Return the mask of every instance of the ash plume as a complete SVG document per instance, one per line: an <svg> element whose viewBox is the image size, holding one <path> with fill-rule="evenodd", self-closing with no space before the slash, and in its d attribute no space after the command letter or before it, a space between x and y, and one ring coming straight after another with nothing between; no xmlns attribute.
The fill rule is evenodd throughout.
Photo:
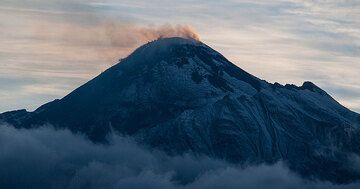
<svg viewBox="0 0 360 189"><path fill-rule="evenodd" d="M180 37L189 39L193 39L199 41L200 39L199 35L196 33L192 27L188 25L183 25L185 26L180 25L174 26L167 24L154 29L150 28L145 28L141 33L148 37L150 40L153 39L159 38L174 37Z"/></svg>
<svg viewBox="0 0 360 189"><path fill-rule="evenodd" d="M191 26L187 25L175 25L167 24L156 26L150 26L127 23L126 22L110 20L106 22L95 22L90 25L73 23L55 24L51 22L43 22L33 25L37 30L35 38L41 39L43 41L47 41L46 49L41 49L42 46L38 47L37 51L51 51L60 54L62 59L83 62L88 65L88 64L92 63L97 65L100 62L108 67L110 63L114 63L119 58L127 56L130 53L136 48L141 45L159 38L174 37L181 37L189 39L199 40L200 38ZM83 68L84 66L79 63L79 67Z"/></svg>
<svg viewBox="0 0 360 189"><path fill-rule="evenodd" d="M155 40L159 38L176 37L180 37L189 39L193 39L199 41L200 39L199 35L197 34L191 26L187 25L173 25L167 24L155 27L146 27L134 25L129 25L110 23L104 24L104 26L106 32L106 36L110 41L113 46L124 47L130 47L148 42L149 41Z"/></svg>
<svg viewBox="0 0 360 189"><path fill-rule="evenodd" d="M124 55L128 54L137 47L148 42L161 38L176 37L180 37L188 39L193 39L200 42L200 37L192 27L188 25L176 25L166 24L159 26L148 27L143 26L111 22L103 25L100 25L99 29L103 31L104 36L101 36L101 41L106 48L101 48L99 52L101 56L107 57L107 59L112 59L120 56L118 54Z"/></svg>

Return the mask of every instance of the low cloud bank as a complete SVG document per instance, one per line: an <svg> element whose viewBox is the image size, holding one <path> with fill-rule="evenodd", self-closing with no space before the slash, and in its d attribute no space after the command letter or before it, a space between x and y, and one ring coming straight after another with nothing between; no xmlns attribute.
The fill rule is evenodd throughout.
<svg viewBox="0 0 360 189"><path fill-rule="evenodd" d="M28 130L24 129L16 129L7 125L1 125L0 130L0 188L120 188L155 188L178 189L217 188L325 188L344 189L359 188L360 184L336 185L326 182L304 180L287 169L281 162L274 165L266 165L242 167L206 157L196 157L189 155L170 157L161 152L148 150L135 144L131 139L119 136L112 136L110 145L93 144L83 137L66 130L56 130L49 127Z"/></svg>

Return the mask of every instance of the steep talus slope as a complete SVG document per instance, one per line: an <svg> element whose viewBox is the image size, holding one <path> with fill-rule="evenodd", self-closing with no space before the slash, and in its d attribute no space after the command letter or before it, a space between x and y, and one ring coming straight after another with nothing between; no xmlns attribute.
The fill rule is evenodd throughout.
<svg viewBox="0 0 360 189"><path fill-rule="evenodd" d="M128 57L62 99L45 104L32 113L22 110L0 114L0 119L17 127L31 128L49 123L60 128L68 128L73 131L84 133L92 140L96 142L106 141L106 135L111 131L131 135L144 144L164 150L172 155L191 151L198 154L204 154L238 163L271 163L281 159L289 163L290 167L302 174L310 177L314 176L338 182L346 182L360 178L360 174L347 165L349 154L360 154L360 116L340 105L324 91L310 82L305 82L302 86L271 84L257 78L232 64L220 54L204 44L195 40L178 38L166 38L151 42L139 48Z"/></svg>

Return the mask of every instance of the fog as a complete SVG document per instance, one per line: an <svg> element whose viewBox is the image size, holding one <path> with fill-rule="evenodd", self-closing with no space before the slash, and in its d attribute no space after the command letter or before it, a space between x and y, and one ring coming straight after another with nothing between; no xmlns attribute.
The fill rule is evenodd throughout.
<svg viewBox="0 0 360 189"><path fill-rule="evenodd" d="M94 144L81 135L74 134L67 130L56 130L50 126L46 126L35 129L17 129L8 125L0 125L0 188L95 188L160 188L173 189L220 188L339 188L360 188L359 183L337 186L325 181L309 180L303 179L291 171L281 162L271 165L245 166L234 165L220 160L188 154L179 156L169 156L161 152L147 149L138 145L128 137L111 135L109 144Z"/></svg>

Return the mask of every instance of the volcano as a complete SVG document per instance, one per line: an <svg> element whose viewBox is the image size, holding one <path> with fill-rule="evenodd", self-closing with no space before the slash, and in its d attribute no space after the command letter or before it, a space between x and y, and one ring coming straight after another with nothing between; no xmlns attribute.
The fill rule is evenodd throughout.
<svg viewBox="0 0 360 189"><path fill-rule="evenodd" d="M360 155L360 115L342 106L323 90L311 82L304 82L302 86L274 84L269 83L250 74L228 61L225 57L200 41L175 37L158 39L141 46L126 58L61 99L50 102L31 112L24 110L11 111L0 114L0 120L18 128L31 128L50 125L56 128L65 128L77 133L82 133L95 142L106 142L108 134L112 132L130 136L145 145L173 154L191 153L205 155L236 163L273 163L281 160L287 163L290 168L307 177L315 177L341 183L348 182L360 179L360 172L347 165L351 154Z"/></svg>

